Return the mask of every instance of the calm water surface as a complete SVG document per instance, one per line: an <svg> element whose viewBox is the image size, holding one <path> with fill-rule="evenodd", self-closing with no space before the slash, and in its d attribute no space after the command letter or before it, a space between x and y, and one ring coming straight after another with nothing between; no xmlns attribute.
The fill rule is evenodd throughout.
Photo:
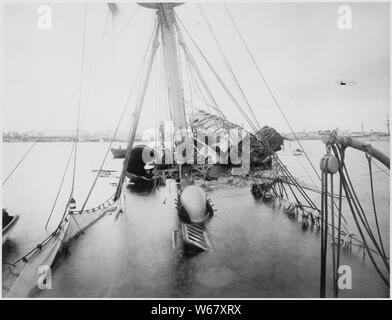
<svg viewBox="0 0 392 320"><path fill-rule="evenodd" d="M49 297L254 297L317 297L319 288L319 260L320 238L316 229L303 231L299 221L289 219L277 206L256 202L251 195L248 186L230 186L224 183L213 183L207 191L217 210L217 215L208 223L208 231L214 250L191 257L184 256L181 248L172 249L172 231L178 229L178 220L174 206L175 188L171 183L148 195L126 194L126 212L115 222L112 215L107 215L92 227L72 245L70 256L60 258L53 276L53 289L45 291L40 296ZM20 216L11 238L3 247L3 261L12 261L30 249L55 227L63 212L71 183L71 171L66 178L64 188L47 232L44 227L55 198L71 147L69 143L39 143L3 188L3 206ZM341 291L340 297L389 297L389 292L372 267L367 256L363 259L362 250L354 248L352 253L342 253L342 263L350 265L353 273L353 288L349 291ZM80 143L76 177L76 202L81 205L95 176L92 170L98 169L108 143ZM370 196L368 169L365 154L350 149L347 153L347 163L354 184L371 224L374 222ZM373 166L378 213L385 247L389 254L389 171L385 172ZM285 144L285 150L279 153L282 160L296 177L310 185L319 186L318 178L303 156L296 157L291 154L298 147L295 142ZM100 178L88 206L92 207L106 200L115 190L114 186L122 166L122 160L112 159L110 154L104 169L118 170L110 178ZM3 177L7 174L30 144L24 143L4 143L3 148ZM318 163L325 150L321 141L301 141L318 170ZM389 142L371 142L378 148L389 154ZM345 216L354 233L355 229L350 213L346 211ZM316 193L309 193L317 205L321 201ZM4 285L11 281L3 275ZM329 270L329 284L333 281Z"/></svg>

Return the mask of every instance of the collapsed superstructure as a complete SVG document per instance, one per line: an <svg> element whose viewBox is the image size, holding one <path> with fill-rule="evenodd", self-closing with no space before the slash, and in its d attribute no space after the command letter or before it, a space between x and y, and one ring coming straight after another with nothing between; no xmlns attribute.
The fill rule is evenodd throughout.
<svg viewBox="0 0 392 320"><path fill-rule="evenodd" d="M249 134L250 142L250 165L249 170L259 169L264 170L262 169L270 170L272 162L271 159L271 151L276 152L282 150L284 138L273 128L268 126L264 126L254 134L249 132L243 128L241 126L216 115L203 111L199 111L192 120L191 125L196 132L201 132L209 134L213 133L216 138L215 144L218 153L222 151L219 146L223 144L221 140L226 138L227 134L230 130L242 130ZM241 153L242 147L242 141L229 141L230 145L237 143L239 152ZM268 150L261 141L266 141L270 147ZM232 165L230 157L228 165ZM212 142L210 145L214 145Z"/></svg>

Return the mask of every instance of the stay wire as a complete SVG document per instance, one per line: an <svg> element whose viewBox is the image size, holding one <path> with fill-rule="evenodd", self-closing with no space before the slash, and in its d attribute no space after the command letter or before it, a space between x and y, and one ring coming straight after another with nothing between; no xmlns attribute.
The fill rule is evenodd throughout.
<svg viewBox="0 0 392 320"><path fill-rule="evenodd" d="M45 231L51 218L55 208L60 194L62 189L63 185L68 169L72 156L75 146L76 142L75 141L72 145L72 146L66 165L61 181L56 197L53 204L49 215L45 225Z"/></svg>
<svg viewBox="0 0 392 320"><path fill-rule="evenodd" d="M56 236L56 234L61 228L63 220L69 215L68 208L69 203L72 197L72 191L65 207L65 209L61 219L56 229L41 242L35 247L28 252L22 257L18 259L12 263L6 263L14 267L21 261L28 262L28 257L33 253L41 249L45 245L49 242L49 240ZM19 165L32 149L38 141L36 141L29 149L18 163L18 164L12 172L3 183L4 184ZM71 160L72 153L77 144L77 141L75 141L67 163L67 168ZM138 7L127 23L121 31L122 32L133 18L139 9ZM55 118L53 120L58 116L68 103L70 101L67 101L59 111ZM41 135L47 130L51 124L52 120L44 130ZM76 92L75 90L68 100L70 100ZM84 35L84 45L85 43L85 33ZM83 66L81 72L83 75ZM86 13L86 6L85 8L85 15ZM82 229L79 230L83 232ZM121 120L118 122L121 123ZM84 52L83 55L84 57ZM64 175L63 178L64 180Z"/></svg>
<svg viewBox="0 0 392 320"><path fill-rule="evenodd" d="M374 236L373 232L371 228L365 213L356 193L351 181L347 168L344 162L343 163L343 168L346 178L345 180L348 185L352 198L353 204L357 211L359 217L363 225L376 249L380 252L380 255L382 258L388 271L389 271L389 264L387 261L386 257L382 252L379 246L377 241Z"/></svg>
<svg viewBox="0 0 392 320"><path fill-rule="evenodd" d="M247 121L250 124L254 131L258 131L257 130L252 122L243 110L239 103L236 100L232 95L228 89L207 59L199 47L182 22L180 18L176 15L177 18L180 23L197 49L200 54L203 58L213 73L217 78L220 83L234 103L234 104L238 109ZM272 156L275 156L283 170L284 170L283 163L282 165L267 142L266 146L270 151ZM299 192L303 194L305 201L308 197L308 202L313 204L313 207L318 210L311 199L307 196L305 192L303 190ZM293 183L298 186L296 187L302 189L295 180L293 177ZM316 171L316 172L318 176L318 172ZM300 142L299 145L301 145Z"/></svg>
<svg viewBox="0 0 392 320"><path fill-rule="evenodd" d="M83 89L83 82L84 70L85 60L86 42L87 20L87 3L85 3L84 8L83 27L82 50L81 66L80 77L80 87L78 105L77 118L76 122L75 147L74 158L73 169L72 182L71 195L73 195L75 184L76 174L77 162L78 142L79 138L80 122L80 113L82 101Z"/></svg>
<svg viewBox="0 0 392 320"><path fill-rule="evenodd" d="M141 72L145 64L146 58L148 53L148 49L152 40L153 36L152 36L148 43L147 48L144 54L141 65L140 66L133 84L131 88L130 92L125 103L114 133L105 154L98 171L90 188L87 196L82 206L80 211L83 211L89 199L98 179L100 173L103 167L109 153L111 149L113 143L117 135L120 126L125 114L127 110L137 84L137 80L139 79Z"/></svg>
<svg viewBox="0 0 392 320"><path fill-rule="evenodd" d="M355 213L355 210L352 203L351 202L352 196L351 198L350 192L347 187L347 182L346 184L344 173L342 169L343 168L339 168L339 173L342 180L343 188L345 192L348 204L349 204L355 223L363 241L365 250L367 251L371 261L375 269L385 284L389 287L389 282L382 272L381 271L375 261L368 246L361 227L360 226L359 222ZM332 149L336 157L338 152L335 146L332 146Z"/></svg>
<svg viewBox="0 0 392 320"><path fill-rule="evenodd" d="M202 6L199 2L199 4L197 4L202 15L208 26L210 32L214 40L220 54L225 64L228 69L230 74L238 89L253 118L253 119L257 125L258 129L261 129L261 127L247 98L229 62L217 37L207 16L204 11Z"/></svg>
<svg viewBox="0 0 392 320"><path fill-rule="evenodd" d="M341 237L341 232L342 204L342 179L339 179L339 195L338 216L338 231L337 229L338 235L337 242L338 246L337 248L336 269L332 271L335 273L336 280L336 282L338 278L338 274L340 263L340 257ZM338 288L336 284L335 289L335 297L337 298L339 294ZM339 164L339 168L342 168L342 160L338 158ZM343 160L344 158L344 152L343 154Z"/></svg>
<svg viewBox="0 0 392 320"><path fill-rule="evenodd" d="M38 138L43 137L46 132L51 126L62 112L68 107L70 102L73 98L79 91L79 87L76 87L61 106L55 114L49 121L42 131L40 133ZM141 9L138 6L125 24L111 44L107 47L105 52L102 55L99 62L103 61L102 60L113 46L114 41L119 39L123 34L123 33L129 25L132 20L133 20L137 13ZM14 168L11 171L3 181L2 183L3 187L9 179L22 163L34 148L39 141L37 140L30 146L18 161ZM87 79L92 74L93 70L88 73L82 83L84 83Z"/></svg>
<svg viewBox="0 0 392 320"><path fill-rule="evenodd" d="M368 164L369 168L369 174L371 191L372 203L374 211L374 215L375 219L376 227L379 239L382 252L385 255L383 256L387 256L385 252L385 251L381 235L379 224L377 212L376 205L375 197L373 180L372 167L372 160L371 156L367 155Z"/></svg>
<svg viewBox="0 0 392 320"><path fill-rule="evenodd" d="M257 130L252 122L246 114L240 105L233 96L230 92L227 87L217 73L203 53L185 26L180 19L177 14L176 17L189 37L201 56L220 83L224 89L235 105L256 133ZM260 140L271 154L271 156L275 157L280 166L284 171L286 170L284 166L279 159L275 154L271 148L268 143L263 141L262 137L258 137L258 140ZM290 173L289 175L293 181L293 184L298 187L297 183ZM309 199L312 204L314 208L317 208L311 200ZM305 197L306 200L306 196Z"/></svg>
<svg viewBox="0 0 392 320"><path fill-rule="evenodd" d="M189 37L199 53L214 75L217 79L220 84L234 104L240 112L244 118L250 125L256 133L257 129L249 118L247 114L245 112L242 107L232 94L225 83L223 81L202 51L188 31L185 26L180 19L176 13L175 15L176 17Z"/></svg>
<svg viewBox="0 0 392 320"><path fill-rule="evenodd" d="M110 14L110 10L111 9L107 8L107 12L105 20L104 28L101 39L100 43L97 57L93 70L92 69L91 80L87 92L85 100L85 107L82 113L81 119L81 123L83 123L84 118L87 111L91 94L91 92L93 85L93 81L97 72L99 64L102 54L104 41L105 39L108 26L109 18Z"/></svg>
<svg viewBox="0 0 392 320"><path fill-rule="evenodd" d="M230 18L233 23L242 42L252 60L252 61L258 72L261 78L270 94L279 110L290 130L293 135L301 148L304 152L305 155L314 171L319 179L321 179L319 174L306 152L295 133L291 125L281 107L278 101L260 69L247 44L246 43L236 23L228 7L225 3L223 3Z"/></svg>

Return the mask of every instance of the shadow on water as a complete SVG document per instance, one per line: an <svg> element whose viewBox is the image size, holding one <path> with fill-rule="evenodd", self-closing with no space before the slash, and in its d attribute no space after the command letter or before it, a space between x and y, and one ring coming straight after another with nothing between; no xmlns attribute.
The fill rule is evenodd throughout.
<svg viewBox="0 0 392 320"><path fill-rule="evenodd" d="M141 195L145 195L149 194L153 191L154 187L154 181L152 180L144 180L140 179L140 180L133 182L129 183L126 185L126 189L133 193Z"/></svg>

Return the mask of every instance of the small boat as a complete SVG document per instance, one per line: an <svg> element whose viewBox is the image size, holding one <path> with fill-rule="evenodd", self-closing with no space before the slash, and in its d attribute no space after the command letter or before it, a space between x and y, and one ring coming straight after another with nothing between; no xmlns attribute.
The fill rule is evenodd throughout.
<svg viewBox="0 0 392 320"><path fill-rule="evenodd" d="M2 209L2 244L4 244L10 234L11 231L15 225L19 217L18 215L10 216L8 213L5 209Z"/></svg>
<svg viewBox="0 0 392 320"><path fill-rule="evenodd" d="M294 149L293 155L297 156L302 155L305 153L300 149L298 147L295 151Z"/></svg>
<svg viewBox="0 0 392 320"><path fill-rule="evenodd" d="M113 157L114 159L121 158L125 158L126 154L126 149L122 149L121 146L118 148L111 148L111 153L112 151Z"/></svg>

